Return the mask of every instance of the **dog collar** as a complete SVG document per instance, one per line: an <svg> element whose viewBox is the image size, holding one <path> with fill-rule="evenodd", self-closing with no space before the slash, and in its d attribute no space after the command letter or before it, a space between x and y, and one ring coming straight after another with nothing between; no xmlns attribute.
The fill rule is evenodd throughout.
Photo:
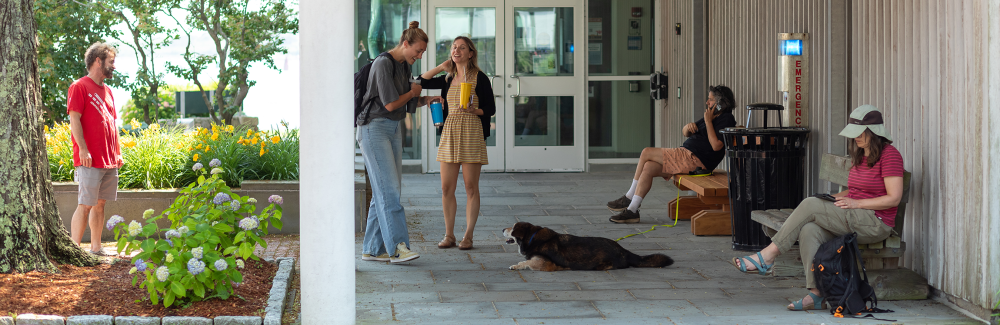
<svg viewBox="0 0 1000 325"><path fill-rule="evenodd" d="M535 235L536 233L537 235L537 230L536 232L532 234L532 235L529 239L529 240L528 244L529 246L532 241Z"/></svg>

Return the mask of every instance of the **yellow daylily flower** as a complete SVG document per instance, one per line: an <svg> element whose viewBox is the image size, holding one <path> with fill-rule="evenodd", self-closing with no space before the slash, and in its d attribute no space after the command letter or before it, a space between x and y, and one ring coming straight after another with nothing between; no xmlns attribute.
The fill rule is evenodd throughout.
<svg viewBox="0 0 1000 325"><path fill-rule="evenodd" d="M211 138L213 141L217 141L219 137L219 134L217 133L213 133L211 137Z"/></svg>
<svg viewBox="0 0 1000 325"><path fill-rule="evenodd" d="M280 142L280 136L276 136L278 135L271 137L271 139L272 143L276 144Z"/></svg>
<svg viewBox="0 0 1000 325"><path fill-rule="evenodd" d="M197 153L193 155L193 161L197 162L199 159L199 153L198 155Z"/></svg>
<svg viewBox="0 0 1000 325"><path fill-rule="evenodd" d="M227 125L225 130L230 133L234 132L234 126L232 125Z"/></svg>
<svg viewBox="0 0 1000 325"><path fill-rule="evenodd" d="M262 148L260 151L259 156L263 156L267 151Z"/></svg>
<svg viewBox="0 0 1000 325"><path fill-rule="evenodd" d="M155 132L156 130L157 132L160 128L159 124L157 123L150 124L148 129Z"/></svg>
<svg viewBox="0 0 1000 325"><path fill-rule="evenodd" d="M132 125L133 130L138 129L141 127L141 123L138 122L138 120L133 118L130 122L131 127Z"/></svg>
<svg viewBox="0 0 1000 325"><path fill-rule="evenodd" d="M255 137L251 139L251 143L254 145L256 145L258 142L259 141L258 138Z"/></svg>
<svg viewBox="0 0 1000 325"><path fill-rule="evenodd" d="M205 147L205 151L206 153L210 151L210 149L211 151L210 146L206 145Z"/></svg>
<svg viewBox="0 0 1000 325"><path fill-rule="evenodd" d="M203 148L203 144L199 143L194 147L197 149L201 149Z"/></svg>
<svg viewBox="0 0 1000 325"><path fill-rule="evenodd" d="M247 132L246 137L250 137L253 133L253 130L252 129L248 129Z"/></svg>

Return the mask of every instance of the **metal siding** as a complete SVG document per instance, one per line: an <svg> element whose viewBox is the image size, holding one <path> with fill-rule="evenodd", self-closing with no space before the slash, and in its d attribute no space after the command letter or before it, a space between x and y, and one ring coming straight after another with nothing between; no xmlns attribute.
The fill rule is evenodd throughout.
<svg viewBox="0 0 1000 325"><path fill-rule="evenodd" d="M692 0L667 0L661 13L664 18L664 36L665 44L663 52L664 61L669 78L666 105L662 115L662 147L679 147L685 139L682 135L681 130L684 125L694 120L690 110L698 99L692 92L693 87L692 80L693 71L691 49L693 45L692 30ZM676 22L681 24L681 35L676 35L674 28ZM681 87L681 98L677 98L677 87Z"/></svg>
<svg viewBox="0 0 1000 325"><path fill-rule="evenodd" d="M733 90L737 101L737 109L733 112L741 126L746 122L745 105L762 102L781 104L783 95L778 90L778 33L809 33L810 69L808 82L811 88L808 97L810 139L807 153L806 184L807 192L815 192L820 185L816 171L821 153L829 152L829 144L824 140L840 131L831 132L828 117L828 91L830 84L827 72L829 60L824 59L828 51L827 32L827 1L822 1L710 0L709 5L709 57L708 80L711 85L725 84ZM770 113L768 126L776 126L780 117ZM759 126L762 119L756 115L750 125Z"/></svg>
<svg viewBox="0 0 1000 325"><path fill-rule="evenodd" d="M906 208L904 236L908 248L902 265L924 275L935 288L989 310L997 301L1000 264L1000 158L1000 116L1000 0L949 1L945 0L880 0L771 1L708 0L708 83L725 84L734 89L739 107L754 102L781 103L777 87L777 32L809 32L811 56L810 140L808 189L822 189L815 176L820 155L848 141L837 136L844 121L840 121L853 107L871 103L883 111L896 148L902 153L905 168L912 173L911 194ZM678 130L693 118L690 113L702 96L685 91L691 88L690 26L691 1L668 0L665 9L667 35L664 58L671 75L671 95L664 119L664 146L679 146L683 140ZM830 62L835 59L829 46L830 26L827 21L831 5L847 5L847 80L831 80ZM847 107L829 107L831 83L846 82ZM672 34L675 22L683 23L682 37ZM735 113L741 125L746 119L742 108ZM685 89L681 99L675 98L678 84Z"/></svg>
<svg viewBox="0 0 1000 325"><path fill-rule="evenodd" d="M870 1L852 0L852 72L851 107L871 103L883 111L895 146L902 153L905 168L913 173L910 202L907 207L903 237L908 247L903 265L924 275L935 288L985 308L991 308L996 301L997 281L998 217L986 197L998 197L996 186L991 187L987 179L997 180L996 170L989 167L990 133L996 134L989 123L999 103L991 102L989 92L996 92L988 73L998 61L988 47L997 48L996 37L990 42L990 31L996 29L996 1L892 0Z"/></svg>

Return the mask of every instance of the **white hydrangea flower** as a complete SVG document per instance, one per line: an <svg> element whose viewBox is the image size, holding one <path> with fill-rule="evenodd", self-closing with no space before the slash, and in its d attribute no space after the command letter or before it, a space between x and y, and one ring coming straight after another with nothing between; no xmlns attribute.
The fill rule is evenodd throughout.
<svg viewBox="0 0 1000 325"><path fill-rule="evenodd" d="M210 167L217 167L221 166L221 162L219 159L215 158L216 159L212 159L209 164Z"/></svg>
<svg viewBox="0 0 1000 325"><path fill-rule="evenodd" d="M197 247L193 249L192 249L191 253L192 253L195 259L202 259L203 257L203 253L204 249L201 247Z"/></svg>
<svg viewBox="0 0 1000 325"><path fill-rule="evenodd" d="M130 276L131 274L135 274L137 272L137 268L136 267L132 267L129 271Z"/></svg>
<svg viewBox="0 0 1000 325"><path fill-rule="evenodd" d="M200 260L201 259L195 259L193 258L188 261L187 266L188 271L193 275L197 275L201 273L205 270L205 263Z"/></svg>
<svg viewBox="0 0 1000 325"><path fill-rule="evenodd" d="M172 254L168 253L165 258L165 261L168 263L173 262L174 258L174 256Z"/></svg>
<svg viewBox="0 0 1000 325"><path fill-rule="evenodd" d="M213 175L223 173L225 172L220 168L216 167L217 168L213 168L210 173Z"/></svg>
<svg viewBox="0 0 1000 325"><path fill-rule="evenodd" d="M155 212L154 209L148 209L144 211L143 215L143 219L147 219L151 217L154 213Z"/></svg>
<svg viewBox="0 0 1000 325"><path fill-rule="evenodd" d="M248 217L241 220L240 221L238 225L241 228L246 231L249 231L258 227L259 223L256 217Z"/></svg>
<svg viewBox="0 0 1000 325"><path fill-rule="evenodd" d="M256 199L251 197L247 199L247 203L253 204L257 203L257 200Z"/></svg>
<svg viewBox="0 0 1000 325"><path fill-rule="evenodd" d="M187 234L185 233L189 232L189 228L186 226L182 226L178 228L178 232L183 235L183 234Z"/></svg>
<svg viewBox="0 0 1000 325"><path fill-rule="evenodd" d="M216 270L220 271L224 271L228 266L227 262L223 259L218 259L214 264Z"/></svg>
<svg viewBox="0 0 1000 325"><path fill-rule="evenodd" d="M137 220L132 220L128 227L129 236L133 236L133 237L139 234L142 228L141 224L136 221Z"/></svg>
<svg viewBox="0 0 1000 325"><path fill-rule="evenodd" d="M168 239L181 236L180 232L178 230L170 229L165 234L166 239Z"/></svg>
<svg viewBox="0 0 1000 325"><path fill-rule="evenodd" d="M162 282L166 281L169 275L170 275L169 270L166 266L161 266L157 268L156 272L156 276L159 281Z"/></svg>
<svg viewBox="0 0 1000 325"><path fill-rule="evenodd" d="M238 259L235 261L236 263L237 268L242 269L243 269L245 265L243 260L242 259Z"/></svg>

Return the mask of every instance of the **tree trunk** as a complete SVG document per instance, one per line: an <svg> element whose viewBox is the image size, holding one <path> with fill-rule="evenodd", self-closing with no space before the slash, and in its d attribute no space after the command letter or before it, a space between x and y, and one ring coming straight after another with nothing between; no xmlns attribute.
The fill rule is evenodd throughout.
<svg viewBox="0 0 1000 325"><path fill-rule="evenodd" d="M0 0L0 181L0 230L0 273L25 272L35 270L57 272L54 263L67 263L81 266L97 264L97 259L85 252L73 243L59 216L54 196L45 145L37 61L36 32L32 0Z"/></svg>

